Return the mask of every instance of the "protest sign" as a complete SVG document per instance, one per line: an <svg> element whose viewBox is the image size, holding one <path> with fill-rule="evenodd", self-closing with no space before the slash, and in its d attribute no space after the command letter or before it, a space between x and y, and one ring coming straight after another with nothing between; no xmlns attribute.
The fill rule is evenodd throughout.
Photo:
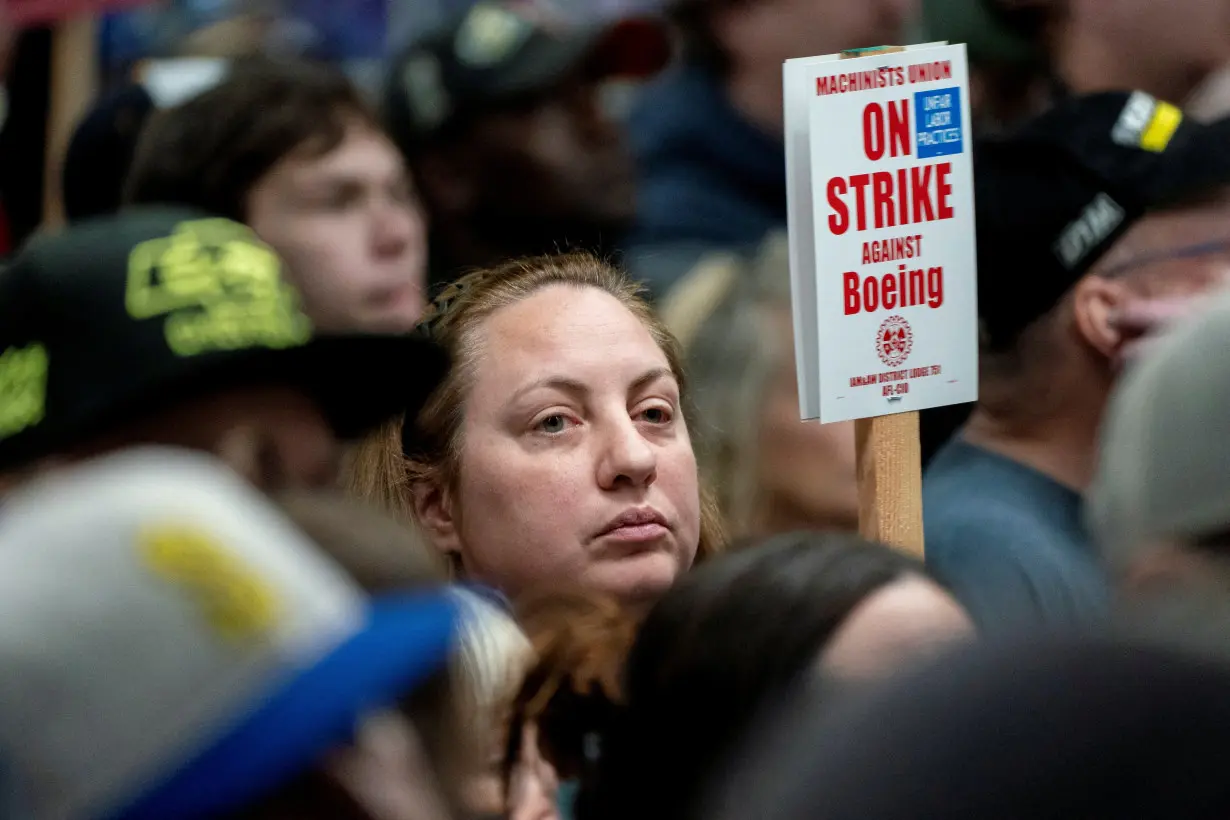
<svg viewBox="0 0 1230 820"><path fill-rule="evenodd" d="M792 293L801 418L829 422L855 419L861 534L921 556L924 552L917 410L977 399L977 324L972 162L970 157L968 79L964 47L935 43L909 47L883 47L786 62L784 86ZM856 64L838 61L861 57Z"/></svg>
<svg viewBox="0 0 1230 820"><path fill-rule="evenodd" d="M831 422L878 416L976 400L977 391L976 255L967 67L964 46L930 45L860 56L857 62L837 62L839 55L789 61L785 66L789 221L801 417Z"/></svg>

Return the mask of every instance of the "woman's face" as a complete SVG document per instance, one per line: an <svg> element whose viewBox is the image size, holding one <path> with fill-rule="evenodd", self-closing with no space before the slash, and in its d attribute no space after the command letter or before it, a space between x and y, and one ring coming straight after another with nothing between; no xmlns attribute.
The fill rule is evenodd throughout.
<svg viewBox="0 0 1230 820"><path fill-rule="evenodd" d="M824 671L839 679L861 680L887 677L905 666L924 659L954 643L972 638L974 633L973 625L967 614L951 596L931 580L919 575L908 575L880 588L864 599L848 616L827 644L819 660Z"/></svg>
<svg viewBox="0 0 1230 820"><path fill-rule="evenodd" d="M459 475L453 496L445 503L446 533L469 575L515 594L538 584L570 581L632 599L659 595L693 562L699 539L699 504L696 462L680 407L679 387L665 356L642 323L615 298L596 288L554 285L493 313L479 330L475 369L463 421Z"/></svg>

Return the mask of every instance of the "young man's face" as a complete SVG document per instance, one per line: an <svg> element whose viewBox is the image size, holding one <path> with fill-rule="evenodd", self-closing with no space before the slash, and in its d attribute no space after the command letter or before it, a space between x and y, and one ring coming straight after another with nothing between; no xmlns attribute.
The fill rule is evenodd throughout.
<svg viewBox="0 0 1230 820"><path fill-rule="evenodd" d="M391 142L372 126L355 119L340 146L323 155L296 151L281 161L255 185L247 201L248 223L286 262L288 276L303 294L305 311L320 329L331 332L351 330L399 332L413 328L425 305L426 232L424 216L409 181L401 156Z"/></svg>
<svg viewBox="0 0 1230 820"><path fill-rule="evenodd" d="M470 219L495 218L502 214L574 225L584 224L615 232L627 228L635 215L635 170L630 148L619 127L606 110L602 98L604 84L598 80L578 77L549 94L520 108L493 111L476 124L464 143L462 160L454 164L467 189L462 208Z"/></svg>

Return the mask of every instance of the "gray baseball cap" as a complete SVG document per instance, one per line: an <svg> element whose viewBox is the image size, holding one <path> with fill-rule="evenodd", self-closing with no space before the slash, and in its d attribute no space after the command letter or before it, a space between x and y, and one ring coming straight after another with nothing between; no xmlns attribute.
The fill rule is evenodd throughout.
<svg viewBox="0 0 1230 820"><path fill-rule="evenodd" d="M1087 495L1086 511L1090 530L1112 563L1123 562L1133 548L1153 539L1201 537L1230 529L1230 459L1219 444L1227 440L1230 421L1230 290L1214 297L1203 312L1167 334L1129 370L1116 389L1102 425L1100 458L1095 479Z"/></svg>

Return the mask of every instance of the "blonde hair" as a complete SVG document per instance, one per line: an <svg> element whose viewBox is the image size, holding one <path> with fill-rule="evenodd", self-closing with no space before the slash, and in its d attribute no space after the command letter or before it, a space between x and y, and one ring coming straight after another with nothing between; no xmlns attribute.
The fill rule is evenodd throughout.
<svg viewBox="0 0 1230 820"><path fill-rule="evenodd" d="M450 372L425 405L412 426L402 420L391 422L358 445L347 464L345 479L350 492L383 507L403 521L417 523L409 492L415 484L454 487L461 453L465 401L470 391L477 354L476 335L487 318L498 309L520 302L541 289L554 285L595 288L612 296L642 322L666 358L679 384L686 415L687 390L678 342L645 301L640 286L611 265L585 252L519 259L465 275L435 298L420 327L449 352L453 362ZM698 562L722 549L723 537L720 515L706 492L702 492ZM403 426L407 427L412 441L403 441Z"/></svg>
<svg viewBox="0 0 1230 820"><path fill-rule="evenodd" d="M700 423L694 434L700 473L721 511L725 528L737 538L751 532L761 499L755 466L765 397L773 375L789 351L781 349L775 338L774 325L779 319L775 312L790 309L788 250L784 235L771 235L754 260L740 260L723 254L701 262L668 296L664 317L671 328L686 331L686 363L694 385L693 401L699 412Z"/></svg>

